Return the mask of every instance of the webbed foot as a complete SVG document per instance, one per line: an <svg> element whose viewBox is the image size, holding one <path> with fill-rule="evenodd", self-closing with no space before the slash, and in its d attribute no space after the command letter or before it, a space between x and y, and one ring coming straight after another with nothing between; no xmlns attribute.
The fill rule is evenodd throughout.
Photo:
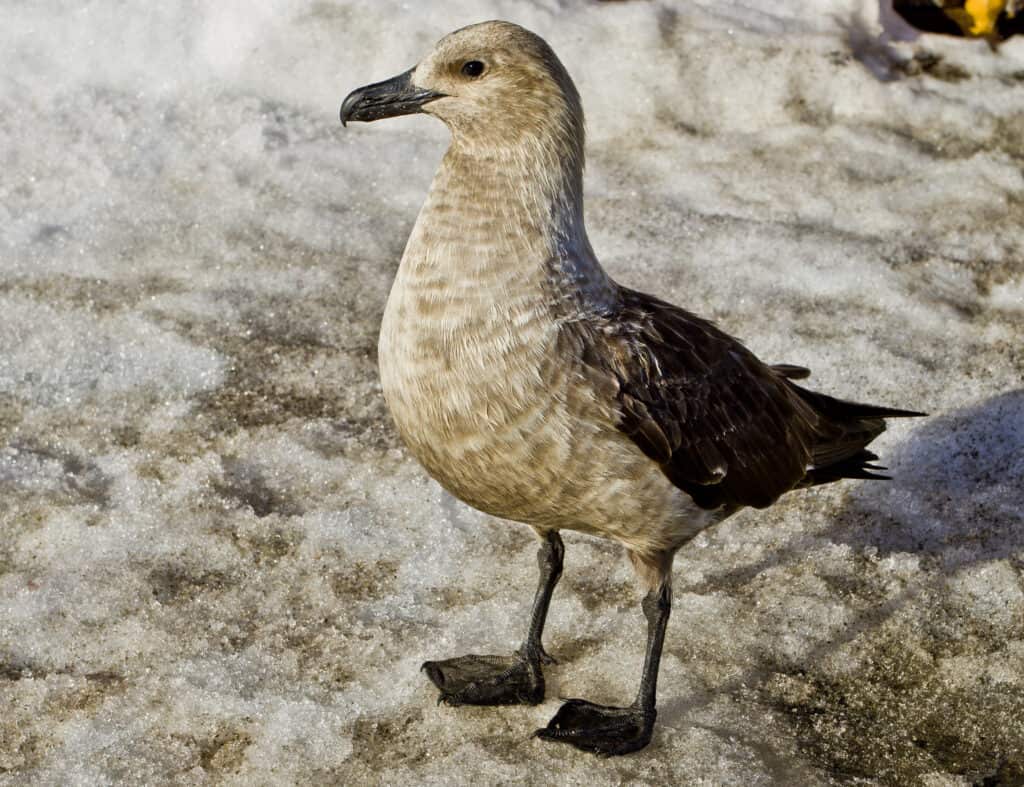
<svg viewBox="0 0 1024 787"><path fill-rule="evenodd" d="M599 705L580 699L571 699L565 702L546 727L535 731L534 736L542 739L567 743L579 749L603 756L621 755L640 750L650 742L656 715L656 710L645 711L638 707L616 707Z"/></svg>
<svg viewBox="0 0 1024 787"><path fill-rule="evenodd" d="M520 654L509 656L481 655L468 655L440 661L427 661L422 668L440 691L439 701L451 705L478 705L537 704L544 699L545 685L539 659L532 662Z"/></svg>

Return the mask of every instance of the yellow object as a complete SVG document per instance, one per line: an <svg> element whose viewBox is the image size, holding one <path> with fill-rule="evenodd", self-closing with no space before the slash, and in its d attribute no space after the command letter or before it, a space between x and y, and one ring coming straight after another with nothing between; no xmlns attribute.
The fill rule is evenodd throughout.
<svg viewBox="0 0 1024 787"><path fill-rule="evenodd" d="M995 31L996 23L1006 4L1006 0L965 0L964 10L968 19L962 21L958 19L957 23L964 29L965 34L979 37L992 35Z"/></svg>
<svg viewBox="0 0 1024 787"><path fill-rule="evenodd" d="M1014 35L1024 33L1024 0L891 0L894 11L912 26L925 32L985 39L994 50L999 42Z"/></svg>

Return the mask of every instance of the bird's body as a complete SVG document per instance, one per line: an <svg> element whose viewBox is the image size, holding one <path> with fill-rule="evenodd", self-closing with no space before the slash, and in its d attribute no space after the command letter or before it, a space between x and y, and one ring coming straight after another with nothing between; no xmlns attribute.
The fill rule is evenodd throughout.
<svg viewBox="0 0 1024 787"><path fill-rule="evenodd" d="M875 478L865 446L885 428L883 418L911 413L845 402L799 388L790 379L807 375L800 367L769 367L717 327L673 305L618 285L602 269L588 241L582 215L583 118L578 95L562 64L542 39L510 23L490 22L454 32L411 72L352 93L342 106L342 119L368 120L416 111L434 113L452 129L452 140L407 245L385 310L379 346L382 387L399 433L417 460L452 494L484 512L531 525L541 538L541 576L526 644L512 657L467 656L424 665L450 704L538 702L544 694L542 629L563 559L559 530L570 529L614 539L626 547L648 592L643 607L649 623L646 661L637 701L627 708L609 708L578 700L567 702L540 736L606 754L622 754L646 746L654 724L656 676L670 607L671 558L694 535L746 506L765 507L791 489L846 477Z"/></svg>
<svg viewBox="0 0 1024 787"><path fill-rule="evenodd" d="M619 289L604 274L587 246L558 248L548 233L527 231L537 224L519 202L506 202L504 195L529 187L532 172L513 173L511 164L497 175L450 151L443 162L408 243L385 310L379 347L382 387L398 430L415 457L452 494L482 511L541 529L571 529L611 537L644 553L680 542L714 520L714 513L700 510L616 425L618 418L604 378L584 363L585 347L611 327ZM561 274L561 258L605 281L588 301L575 293L576 282Z"/></svg>

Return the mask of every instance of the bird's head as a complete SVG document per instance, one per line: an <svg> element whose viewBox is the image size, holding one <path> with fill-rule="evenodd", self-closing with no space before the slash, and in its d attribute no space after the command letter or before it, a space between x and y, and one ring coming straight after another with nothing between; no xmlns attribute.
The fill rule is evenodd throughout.
<svg viewBox="0 0 1024 787"><path fill-rule="evenodd" d="M357 89L348 95L341 106L341 121L367 121L420 112L436 116L449 125L456 143L468 147L512 147L544 141L552 135L575 148L582 145L583 119L579 97L571 78L548 44L538 36L513 23L490 21L463 28L444 37L418 65L394 78Z"/></svg>

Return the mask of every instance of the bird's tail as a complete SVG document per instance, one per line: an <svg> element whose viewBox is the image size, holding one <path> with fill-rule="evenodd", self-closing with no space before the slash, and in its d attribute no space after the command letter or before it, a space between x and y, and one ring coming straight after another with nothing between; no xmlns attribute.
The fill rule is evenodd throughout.
<svg viewBox="0 0 1024 787"><path fill-rule="evenodd" d="M808 469L802 487L832 482L844 478L879 480L888 480L891 476L884 475L885 467L875 464L879 457L865 447L884 431L886 418L925 416L922 412L872 405L838 399L818 392L805 389L790 382L791 386L804 402L812 408L819 417L821 426L819 442L814 446L812 464Z"/></svg>

